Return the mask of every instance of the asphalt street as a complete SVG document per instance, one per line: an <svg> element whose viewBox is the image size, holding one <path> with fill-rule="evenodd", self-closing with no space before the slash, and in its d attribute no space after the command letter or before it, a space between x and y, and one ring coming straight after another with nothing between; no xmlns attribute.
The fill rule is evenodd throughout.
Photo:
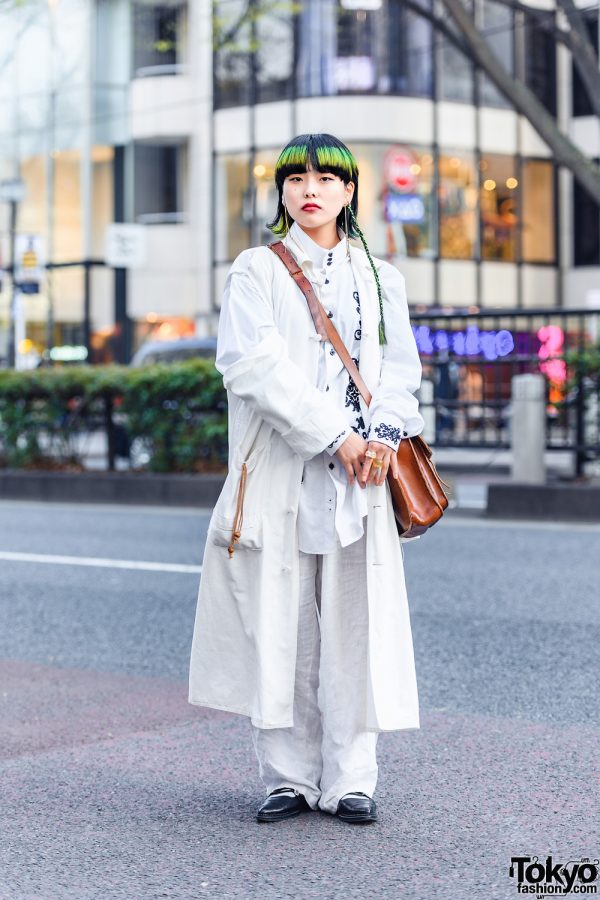
<svg viewBox="0 0 600 900"><path fill-rule="evenodd" d="M273 826L256 824L253 813L263 797L246 718L191 706L187 701L188 661L209 510L0 501L0 900L56 900L186 898L391 898L401 900L494 900L520 896L508 869L514 855L565 862L600 856L599 816L600 526L500 522L451 513L427 535L404 548L421 709L421 729L379 736L378 824L354 827L317 811Z"/></svg>

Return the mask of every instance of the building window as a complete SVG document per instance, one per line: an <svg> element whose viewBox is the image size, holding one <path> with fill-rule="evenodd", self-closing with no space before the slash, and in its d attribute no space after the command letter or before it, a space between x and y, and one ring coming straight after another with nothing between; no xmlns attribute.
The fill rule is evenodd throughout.
<svg viewBox="0 0 600 900"><path fill-rule="evenodd" d="M588 95L587 91L581 79L577 68L572 61L572 112L573 116L588 116L593 114L593 110ZM582 16L584 16L589 38L597 55L599 46L599 23L597 10L580 10Z"/></svg>
<svg viewBox="0 0 600 900"><path fill-rule="evenodd" d="M554 263L556 259L554 170L552 162L544 160L524 160L522 168L522 258L524 262L541 263Z"/></svg>
<svg viewBox="0 0 600 900"><path fill-rule="evenodd" d="M438 82L437 92L439 100L455 101L472 104L474 100L474 67L469 58L459 51L454 44L440 33L437 39L439 48ZM453 24L447 19L447 25L455 31Z"/></svg>
<svg viewBox="0 0 600 900"><path fill-rule="evenodd" d="M213 37L215 48L213 59L213 103L215 109L223 109L233 106L247 106L250 102L250 91L252 79L252 59L250 51L250 26L247 20L236 27L236 23L241 15L244 5L243 0L234 0L230 4L221 0L214 5L217 26L213 26Z"/></svg>
<svg viewBox="0 0 600 900"><path fill-rule="evenodd" d="M258 18L256 26L257 38L257 48L255 57L257 94L257 102L264 102L282 100L291 98L293 94L294 58L294 29L295 15L283 3L280 11L275 3L272 11Z"/></svg>
<svg viewBox="0 0 600 900"><path fill-rule="evenodd" d="M574 234L574 266L595 266L600 265L600 206L577 181L573 180L573 212Z"/></svg>
<svg viewBox="0 0 600 900"><path fill-rule="evenodd" d="M186 3L144 3L138 2L132 4L133 70L136 77L151 74L172 74L178 71L178 65L182 62L183 39L185 25Z"/></svg>
<svg viewBox="0 0 600 900"><path fill-rule="evenodd" d="M358 161L360 177L359 190L359 222L366 235L370 248L376 255L388 259L395 257L433 257L435 253L435 218L433 208L433 155L428 149L404 145L364 145L358 144L352 146Z"/></svg>
<svg viewBox="0 0 600 900"><path fill-rule="evenodd" d="M380 92L414 96L431 97L433 92L433 73L432 68L433 46L433 34L430 22L425 18L406 8L401 0L390 0L388 7L388 21L386 31L386 53L387 63L385 71L381 73L379 87ZM421 4L429 10L432 5L426 1Z"/></svg>
<svg viewBox="0 0 600 900"><path fill-rule="evenodd" d="M362 93L404 94L430 97L432 92L432 28L425 18L406 8L400 0L381 0L377 3L356 5L349 0L323 0L313 3L281 5L255 17L255 34L241 0L219 0L216 5L216 48L214 65L215 81L214 102L216 108L248 104L251 100L251 86L256 75L256 101L280 100L293 96L320 96Z"/></svg>
<svg viewBox="0 0 600 900"><path fill-rule="evenodd" d="M514 39L513 12L509 7L491 0L484 0L481 9L481 20L480 29L486 37L486 41L491 51L509 73L514 74ZM510 103L485 74L481 71L480 76L481 82L480 103L485 106L504 107L511 107Z"/></svg>
<svg viewBox="0 0 600 900"><path fill-rule="evenodd" d="M236 256L250 245L250 229L251 207L248 190L249 178L249 158L247 154L234 154L220 156L217 162L215 185L215 251L217 263L233 260Z"/></svg>
<svg viewBox="0 0 600 900"><path fill-rule="evenodd" d="M138 143L134 145L134 215L137 222L148 224L180 223L184 218L182 198L186 155L185 145L162 145Z"/></svg>
<svg viewBox="0 0 600 900"><path fill-rule="evenodd" d="M440 256L445 258L470 259L477 255L477 180L474 160L472 154L458 153L453 155L441 154L439 160L439 185L438 192L440 235Z"/></svg>
<svg viewBox="0 0 600 900"><path fill-rule="evenodd" d="M482 157L480 161L480 194L482 258L514 262L517 258L518 196L518 182L515 157L510 156L490 154Z"/></svg>
<svg viewBox="0 0 600 900"><path fill-rule="evenodd" d="M540 26L538 16L526 14L524 21L524 29L525 57L524 61L525 81L527 85L545 107L552 115L556 115L556 46L553 34ZM547 23L550 11L544 10L542 14Z"/></svg>

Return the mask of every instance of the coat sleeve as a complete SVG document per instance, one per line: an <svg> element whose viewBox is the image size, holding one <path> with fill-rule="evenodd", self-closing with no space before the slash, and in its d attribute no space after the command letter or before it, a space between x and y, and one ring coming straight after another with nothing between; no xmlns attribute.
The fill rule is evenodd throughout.
<svg viewBox="0 0 600 900"><path fill-rule="evenodd" d="M421 383L422 368L413 332L410 324L404 276L391 263L383 262L379 270L387 344L383 344L383 355L380 380L371 400L368 440L379 441L397 450L402 437L413 436L420 433L424 427L424 420L418 409L418 400L414 395Z"/></svg>
<svg viewBox="0 0 600 900"><path fill-rule="evenodd" d="M275 325L272 298L272 267L263 254L273 252L264 247L247 249L237 257L227 276L219 321L215 367L223 376L224 387L245 402L280 433L293 451L306 461L321 452L348 427L345 416L326 395L310 383L303 370L289 358L287 341Z"/></svg>

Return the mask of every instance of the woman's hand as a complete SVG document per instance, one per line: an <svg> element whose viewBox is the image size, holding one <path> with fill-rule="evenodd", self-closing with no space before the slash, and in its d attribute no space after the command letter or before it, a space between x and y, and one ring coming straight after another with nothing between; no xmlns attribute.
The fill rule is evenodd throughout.
<svg viewBox="0 0 600 900"><path fill-rule="evenodd" d="M396 478L398 472L397 453L385 444L375 441L368 442L353 431L343 442L335 453L346 471L349 484L353 485L355 476L363 488L367 482L371 482L381 486L385 481L389 467ZM383 463L382 467L372 466L373 458L364 456L367 450L375 451L377 459L381 459Z"/></svg>
<svg viewBox="0 0 600 900"><path fill-rule="evenodd" d="M359 435L352 430L349 435L340 445L334 455L338 458L346 471L349 485L354 484L354 478L360 479L362 472L362 465L364 457L364 452L368 449L367 442Z"/></svg>
<svg viewBox="0 0 600 900"><path fill-rule="evenodd" d="M397 457L397 453L387 445L376 441L370 441L368 444L368 450L375 452L377 460L382 460L383 464L381 467L377 466L373 466L374 459L369 456L365 456L363 466L363 473L361 477L361 481L363 485L369 480L379 486L385 483L389 468L391 468L393 477L398 477L399 471Z"/></svg>

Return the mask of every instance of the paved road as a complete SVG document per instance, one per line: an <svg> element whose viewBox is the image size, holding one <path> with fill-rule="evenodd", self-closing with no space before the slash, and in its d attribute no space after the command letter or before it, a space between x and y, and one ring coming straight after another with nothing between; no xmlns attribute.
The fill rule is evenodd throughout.
<svg viewBox="0 0 600 900"><path fill-rule="evenodd" d="M275 826L258 825L252 816L262 797L246 719L189 706L187 702L187 664L208 513L194 510L0 502L0 900L118 898L392 898L396 900L491 900L520 896L508 872L511 856L536 855L562 861L598 856L599 592L600 527L499 523L451 514L427 536L406 546L405 554L422 714L421 730L380 736L379 824L360 829L315 812Z"/></svg>

